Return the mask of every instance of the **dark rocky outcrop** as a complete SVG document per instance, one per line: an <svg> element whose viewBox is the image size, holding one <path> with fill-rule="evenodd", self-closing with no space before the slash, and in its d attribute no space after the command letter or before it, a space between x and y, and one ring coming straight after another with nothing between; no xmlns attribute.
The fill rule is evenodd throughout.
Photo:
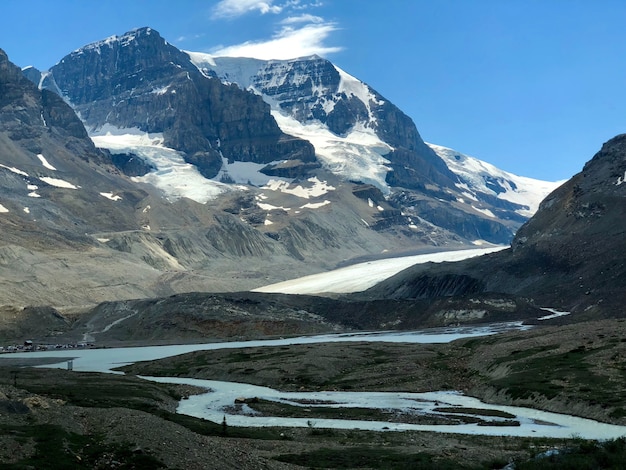
<svg viewBox="0 0 626 470"><path fill-rule="evenodd" d="M43 85L57 90L70 102L88 127L98 129L107 124L120 128L136 128L148 133L163 133L166 146L185 152L186 161L197 166L203 175L210 178L217 174L222 164L222 156L231 161L245 161L259 163L269 163L277 160L296 159L305 162L315 162L314 148L308 142L284 135L269 112L269 106L258 96L202 74L190 61L188 55L169 44L155 31L149 28L141 28L123 35L89 45L68 55L52 68Z"/></svg>

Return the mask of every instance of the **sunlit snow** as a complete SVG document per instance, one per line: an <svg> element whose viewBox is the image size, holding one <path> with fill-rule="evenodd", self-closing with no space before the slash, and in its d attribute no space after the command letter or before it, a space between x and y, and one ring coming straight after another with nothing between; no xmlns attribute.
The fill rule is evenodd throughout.
<svg viewBox="0 0 626 470"><path fill-rule="evenodd" d="M306 208L311 209L317 209L327 205L331 204L331 202L327 200L324 200L324 201L316 203L307 203L299 207L302 209Z"/></svg>
<svg viewBox="0 0 626 470"><path fill-rule="evenodd" d="M326 194L330 191L337 189L324 181L320 181L317 177L312 177L306 180L310 183L310 186L305 187L301 185L292 186L290 182L282 180L277 180L273 179L267 182L267 184L262 188L293 195L306 199L318 197Z"/></svg>
<svg viewBox="0 0 626 470"><path fill-rule="evenodd" d="M566 316L571 314L571 312L567 311L559 311L555 309L545 307L540 309L550 312L552 312L548 315L537 318L537 320L547 320L560 317L562 316Z"/></svg>
<svg viewBox="0 0 626 470"><path fill-rule="evenodd" d="M516 212L528 218L535 213L541 201L551 192L563 183L563 181L551 182L520 176L501 170L490 164L470 156L460 153L453 149L433 144L428 144L444 161L451 171L458 175L462 180L470 183L473 190L528 207L528 209L521 209ZM476 195L469 193L470 189L467 184L456 184L461 189L465 189L464 196L477 201ZM487 182L497 179L497 183L506 190L498 193L488 186Z"/></svg>
<svg viewBox="0 0 626 470"><path fill-rule="evenodd" d="M283 132L310 141L315 148L316 155L323 165L332 172L347 180L355 180L374 185L386 193L390 192L385 177L390 169L388 165L390 161L383 157L391 151L392 147L380 140L372 129L366 129L361 125L357 125L348 133L344 136L338 136L327 129L325 125L317 121L302 124L291 116L287 116L273 109L272 114Z"/></svg>
<svg viewBox="0 0 626 470"><path fill-rule="evenodd" d="M505 245L495 247L440 252L402 257L383 259L356 264L331 271L307 276L270 285L257 288L252 291L259 292L293 294L347 293L363 291L413 265L430 262L457 261L505 249Z"/></svg>
<svg viewBox="0 0 626 470"><path fill-rule="evenodd" d="M376 120L371 108L371 103L374 103L379 106L384 104L384 101L377 99L368 86L356 78L350 75L338 67L334 66L340 76L340 81L337 92L340 93L345 93L347 97L354 96L360 100L365 106L368 111L368 121L375 124Z"/></svg>
<svg viewBox="0 0 626 470"><path fill-rule="evenodd" d="M289 208L281 206L275 206L270 204L259 202L257 202L258 207L263 210L268 211L277 210L288 211L292 210Z"/></svg>
<svg viewBox="0 0 626 470"><path fill-rule="evenodd" d="M0 164L0 167L4 168L14 173L19 175L28 177L29 176L28 173L25 172L19 169L14 167L10 167L2 164Z"/></svg>
<svg viewBox="0 0 626 470"><path fill-rule="evenodd" d="M46 158L41 154L36 155L41 162L44 167L51 170L56 171L56 168L48 162Z"/></svg>
<svg viewBox="0 0 626 470"><path fill-rule="evenodd" d="M60 188L69 189L77 189L80 187L73 184L62 179L49 177L39 177L39 179L43 181L52 186Z"/></svg>
<svg viewBox="0 0 626 470"><path fill-rule="evenodd" d="M122 197L118 195L114 195L114 193L110 192L100 192L102 193L98 193L102 196L113 201L117 201L122 200Z"/></svg>
<svg viewBox="0 0 626 470"><path fill-rule="evenodd" d="M38 198L41 197L36 191L38 189L38 185L28 184L27 187L28 190L31 191L28 195L30 197Z"/></svg>

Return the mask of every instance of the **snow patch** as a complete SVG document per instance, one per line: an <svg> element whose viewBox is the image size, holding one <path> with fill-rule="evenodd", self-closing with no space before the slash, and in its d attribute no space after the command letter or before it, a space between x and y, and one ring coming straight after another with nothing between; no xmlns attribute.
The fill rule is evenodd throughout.
<svg viewBox="0 0 626 470"><path fill-rule="evenodd" d="M296 187L290 187L291 183L287 181L271 179L263 188L288 194L294 195L298 197L306 199L318 197L326 194L330 191L337 189L330 185L325 181L321 181L316 177L312 177L307 180L312 185L309 187L305 187L301 185L297 185Z"/></svg>
<svg viewBox="0 0 626 470"><path fill-rule="evenodd" d="M551 312L551 314L537 318L537 320L547 320L560 317L563 316L570 315L571 313L572 312L564 311L559 311L555 309L551 308L544 308L546 307L540 309L546 311Z"/></svg>
<svg viewBox="0 0 626 470"><path fill-rule="evenodd" d="M30 197L36 197L34 198L42 197L35 191L38 189L38 185L28 184L27 187L28 190L31 191L28 195Z"/></svg>
<svg viewBox="0 0 626 470"><path fill-rule="evenodd" d="M30 175L29 174L19 169L14 167L10 167L2 164L0 164L0 167L4 168L18 175L27 177Z"/></svg>
<svg viewBox="0 0 626 470"><path fill-rule="evenodd" d="M299 207L302 209L307 208L312 209L316 209L327 205L332 203L328 200L324 200L324 201L316 203L308 203L302 206Z"/></svg>
<svg viewBox="0 0 626 470"><path fill-rule="evenodd" d="M110 192L101 192L100 195L109 199L113 201L117 201L122 200L122 197L118 195L114 195L114 193Z"/></svg>
<svg viewBox="0 0 626 470"><path fill-rule="evenodd" d="M290 211L291 209L292 208L287 208L280 206L274 206L270 204L265 203L257 202L258 207L262 209L263 210L270 211L275 210Z"/></svg>
<svg viewBox="0 0 626 470"><path fill-rule="evenodd" d="M39 179L43 181L52 186L60 188L69 189L77 189L80 187L61 179L49 177L39 177Z"/></svg>
<svg viewBox="0 0 626 470"><path fill-rule="evenodd" d="M491 218L496 218L496 217L491 210L487 209L482 209L475 206L471 206L472 208L478 212L482 213L487 216Z"/></svg>
<svg viewBox="0 0 626 470"><path fill-rule="evenodd" d="M37 156L41 163L44 167L53 171L56 171L56 168L47 161L43 154L37 154Z"/></svg>

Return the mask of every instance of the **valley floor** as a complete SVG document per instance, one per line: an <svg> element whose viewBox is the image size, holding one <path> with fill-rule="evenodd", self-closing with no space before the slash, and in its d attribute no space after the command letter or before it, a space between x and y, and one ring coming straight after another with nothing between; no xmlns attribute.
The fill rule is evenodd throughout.
<svg viewBox="0 0 626 470"><path fill-rule="evenodd" d="M17 463L35 462L45 443L61 439L64 458L74 459L75 468L102 468L86 449L102 448L99 456L110 455L112 459L154 459L169 468L205 468L208 460L213 468L301 468L292 464L322 468L502 468L511 460L517 461L517 468L533 468L533 457L560 449L555 455L576 455L580 448L606 454L606 449L575 439L549 439L448 435L422 432L377 432L330 430L319 428L239 428L172 413L179 398L196 392L193 388L148 382L135 378L133 374L174 375L254 383L286 390L460 390L488 401L559 411L622 425L626 424L625 402L626 379L621 358L626 354L626 321L608 320L575 325L545 327L487 337L458 340L450 344L430 345L374 343L332 343L206 351L125 367L126 376L14 367L0 358L0 428L8 430L0 436L5 452L0 461ZM625 450L621 439L611 451L623 458ZM262 412L264 403L248 404Z"/></svg>

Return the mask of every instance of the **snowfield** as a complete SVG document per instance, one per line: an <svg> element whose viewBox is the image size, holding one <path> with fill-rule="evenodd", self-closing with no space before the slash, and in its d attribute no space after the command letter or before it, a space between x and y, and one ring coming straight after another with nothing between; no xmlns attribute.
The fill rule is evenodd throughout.
<svg viewBox="0 0 626 470"><path fill-rule="evenodd" d="M502 250L509 247L505 246L496 246L494 247L449 251L378 260L361 263L322 273L307 276L270 285L257 288L252 291L256 292L294 294L352 293L363 291L413 265L430 262L447 262L458 261Z"/></svg>

